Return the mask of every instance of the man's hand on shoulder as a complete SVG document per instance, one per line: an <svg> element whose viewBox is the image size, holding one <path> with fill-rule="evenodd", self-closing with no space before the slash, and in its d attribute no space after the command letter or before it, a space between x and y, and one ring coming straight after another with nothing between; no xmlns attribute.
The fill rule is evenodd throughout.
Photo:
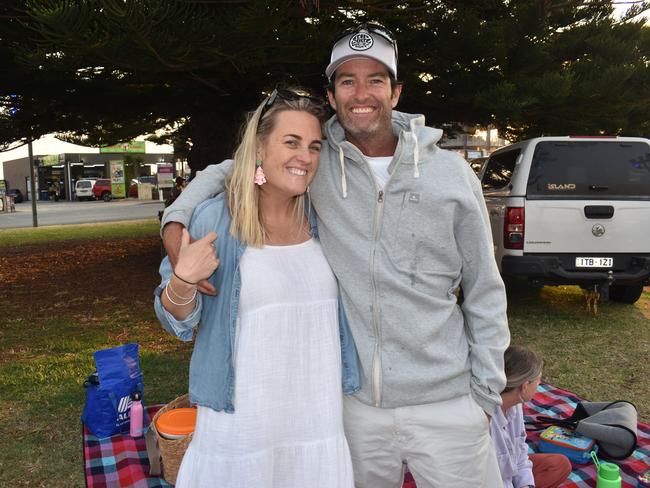
<svg viewBox="0 0 650 488"><path fill-rule="evenodd" d="M179 251L181 246L183 225L177 222L168 222L163 229L163 244L173 269L174 269L178 260ZM217 295L217 291L213 285L207 280L202 280L198 282L198 291L204 294L213 296Z"/></svg>

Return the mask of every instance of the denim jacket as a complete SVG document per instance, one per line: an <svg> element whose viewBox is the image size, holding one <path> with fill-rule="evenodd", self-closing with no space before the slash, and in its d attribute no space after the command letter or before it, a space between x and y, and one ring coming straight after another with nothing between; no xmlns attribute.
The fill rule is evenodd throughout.
<svg viewBox="0 0 650 488"><path fill-rule="evenodd" d="M160 270L162 281L155 291L155 312L165 330L185 341L190 341L200 321L190 364L189 394L192 403L231 413L234 412L233 397L234 392L235 370L234 366L236 325L241 285L239 264L246 246L230 235L231 218L223 193L199 205L194 213L189 229L192 238L200 238L213 230L219 235L215 243L221 264L208 280L219 292L215 297L198 294L194 310L183 320L179 321L163 308L160 297L171 276L172 268L167 256L161 263ZM344 394L351 394L359 389L359 371L357 351L342 306L339 305L339 319L342 365L342 386ZM313 237L317 238L316 220L313 211L310 222Z"/></svg>

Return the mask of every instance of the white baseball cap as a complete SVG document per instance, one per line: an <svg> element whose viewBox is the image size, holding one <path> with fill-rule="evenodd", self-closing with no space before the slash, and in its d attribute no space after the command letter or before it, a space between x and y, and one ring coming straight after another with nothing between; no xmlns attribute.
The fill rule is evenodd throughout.
<svg viewBox="0 0 650 488"><path fill-rule="evenodd" d="M397 45L389 31L381 26L373 24L362 24L352 30L348 30L333 45L330 62L325 71L326 77L330 80L336 69L346 62L353 59L369 58L384 64L394 79L397 79Z"/></svg>

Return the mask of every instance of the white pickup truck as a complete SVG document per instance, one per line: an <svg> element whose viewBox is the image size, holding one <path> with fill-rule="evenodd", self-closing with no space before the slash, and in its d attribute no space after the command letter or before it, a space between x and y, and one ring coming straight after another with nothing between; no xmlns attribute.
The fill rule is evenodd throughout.
<svg viewBox="0 0 650 488"><path fill-rule="evenodd" d="M512 144L493 153L479 174L489 214L493 236L495 257L503 276L522 276L550 285L568 284L599 292L601 298L626 303L636 303L650 277L650 139L629 137L541 137Z"/></svg>

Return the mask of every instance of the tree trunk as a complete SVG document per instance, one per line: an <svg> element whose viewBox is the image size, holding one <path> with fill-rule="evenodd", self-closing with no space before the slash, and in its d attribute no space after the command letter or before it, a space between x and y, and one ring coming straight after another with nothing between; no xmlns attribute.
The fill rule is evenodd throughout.
<svg viewBox="0 0 650 488"><path fill-rule="evenodd" d="M243 118L241 110L230 113L222 112L217 113L213 112L193 115L188 123L187 132L192 143L188 156L188 162L193 177L197 171L201 170L210 164L219 163L226 159L232 158L237 142L237 138Z"/></svg>

